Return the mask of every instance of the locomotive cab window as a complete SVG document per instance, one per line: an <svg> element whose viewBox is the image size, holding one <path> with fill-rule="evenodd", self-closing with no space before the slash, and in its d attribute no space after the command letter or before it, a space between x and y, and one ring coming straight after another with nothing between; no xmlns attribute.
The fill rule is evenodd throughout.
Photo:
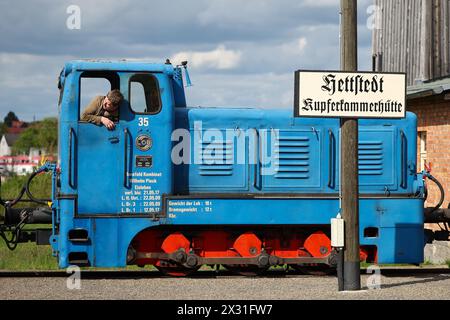
<svg viewBox="0 0 450 320"><path fill-rule="evenodd" d="M93 104L99 104L101 99L105 97L112 89L119 89L119 84L120 82L119 77L116 72L94 71L87 71L82 73L80 77L79 88L79 118L80 122L96 122L91 119L88 120L84 114L90 106L92 108ZM119 121L117 116L110 119L115 122ZM87 113L91 114L93 112L96 114L95 110ZM95 103L97 99L99 103Z"/></svg>
<svg viewBox="0 0 450 320"><path fill-rule="evenodd" d="M131 108L134 113L143 114L154 114L158 113L161 109L161 103L157 78L150 74L141 73L143 74L136 74L131 77L129 81L129 100Z"/></svg>

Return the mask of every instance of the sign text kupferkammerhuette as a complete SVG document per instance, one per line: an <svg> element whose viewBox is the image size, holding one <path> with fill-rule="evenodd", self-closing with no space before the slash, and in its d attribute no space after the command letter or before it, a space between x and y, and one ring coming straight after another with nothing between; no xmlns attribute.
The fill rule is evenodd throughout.
<svg viewBox="0 0 450 320"><path fill-rule="evenodd" d="M362 118L405 118L406 98L406 75L402 73L379 73L357 72L353 73L337 71L304 71L300 70L295 72L295 94L294 117L339 117Z"/></svg>

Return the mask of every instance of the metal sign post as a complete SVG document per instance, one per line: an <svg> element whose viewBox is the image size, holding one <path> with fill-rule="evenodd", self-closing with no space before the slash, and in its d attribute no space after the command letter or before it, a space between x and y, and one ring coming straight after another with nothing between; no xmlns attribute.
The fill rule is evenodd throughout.
<svg viewBox="0 0 450 320"><path fill-rule="evenodd" d="M341 119L341 169L342 183L341 187L342 201L342 214L345 224L345 241L344 256L343 275L344 290L361 290L360 280L359 235L359 209L358 166L358 120L355 118ZM357 0L341 0L341 12L342 16L341 35L341 69L344 71L357 71Z"/></svg>

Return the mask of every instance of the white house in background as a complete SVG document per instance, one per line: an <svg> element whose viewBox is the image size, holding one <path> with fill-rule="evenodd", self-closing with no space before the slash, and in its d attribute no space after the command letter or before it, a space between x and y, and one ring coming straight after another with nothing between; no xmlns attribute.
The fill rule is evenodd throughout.
<svg viewBox="0 0 450 320"><path fill-rule="evenodd" d="M20 155L12 156L12 147L15 142L18 138L20 134L12 133L7 133L3 135L0 141L0 174L10 174L25 175L33 172L35 168L39 166L41 160L43 155L45 155L45 150L40 149L36 148L30 148L28 155ZM54 157L48 157L48 160L52 160Z"/></svg>
<svg viewBox="0 0 450 320"><path fill-rule="evenodd" d="M13 173L19 175L25 175L33 172L34 168L38 166L40 158L36 159L32 159L30 162L30 157L25 155L20 156L6 156L0 157L0 173L5 174L9 173Z"/></svg>
<svg viewBox="0 0 450 320"><path fill-rule="evenodd" d="M0 141L0 157L6 156L10 156L12 153L12 146L19 137L21 135L17 133L7 133L2 136L2 137Z"/></svg>
<svg viewBox="0 0 450 320"><path fill-rule="evenodd" d="M45 149L41 149L33 147L29 149L29 157L32 158L40 157L46 154Z"/></svg>

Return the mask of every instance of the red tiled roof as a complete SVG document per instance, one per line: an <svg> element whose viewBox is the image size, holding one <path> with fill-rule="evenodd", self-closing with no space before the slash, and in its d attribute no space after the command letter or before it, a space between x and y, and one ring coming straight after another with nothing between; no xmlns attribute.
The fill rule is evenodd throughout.
<svg viewBox="0 0 450 320"><path fill-rule="evenodd" d="M10 127L12 128L7 128L7 132L11 134L19 134L23 132L25 128L15 127Z"/></svg>
<svg viewBox="0 0 450 320"><path fill-rule="evenodd" d="M11 126L11 128L24 128L26 125L26 123L22 121L14 120L16 121L12 121Z"/></svg>

